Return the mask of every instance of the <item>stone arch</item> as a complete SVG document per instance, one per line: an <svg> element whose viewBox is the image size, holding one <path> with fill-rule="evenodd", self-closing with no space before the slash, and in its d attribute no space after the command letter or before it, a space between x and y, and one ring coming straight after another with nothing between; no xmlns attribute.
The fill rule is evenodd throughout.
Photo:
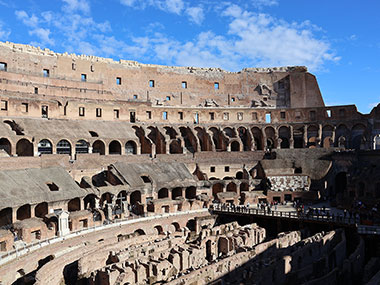
<svg viewBox="0 0 380 285"><path fill-rule="evenodd" d="M293 134L294 144L294 148L303 148L304 146L304 126L298 126L293 128Z"/></svg>
<svg viewBox="0 0 380 285"><path fill-rule="evenodd" d="M33 156L33 144L28 140L24 138L18 141L16 145L16 152L17 156Z"/></svg>
<svg viewBox="0 0 380 285"><path fill-rule="evenodd" d="M158 129L157 127L148 127L148 128L150 131L148 138L152 140L156 146L156 153L159 154L166 154L166 145L165 138Z"/></svg>
<svg viewBox="0 0 380 285"><path fill-rule="evenodd" d="M196 127L195 130L197 132L197 136L199 140L201 151L212 151L212 146L211 139L209 135L205 130L205 129L200 127Z"/></svg>
<svg viewBox="0 0 380 285"><path fill-rule="evenodd" d="M71 155L71 144L68 140L62 139L57 144L57 154L67 154Z"/></svg>
<svg viewBox="0 0 380 285"><path fill-rule="evenodd" d="M84 209L94 209L96 206L96 202L97 196L94 194L88 194L88 195L84 197Z"/></svg>
<svg viewBox="0 0 380 285"><path fill-rule="evenodd" d="M178 135L176 131L174 130L175 129L169 126L165 126L164 128L165 130L165 134L169 136L171 140L176 139L177 135Z"/></svg>
<svg viewBox="0 0 380 285"><path fill-rule="evenodd" d="M349 131L346 125L342 124L341 124L336 128L335 145L337 147L347 147L347 142L349 135Z"/></svg>
<svg viewBox="0 0 380 285"><path fill-rule="evenodd" d="M180 127L179 130L180 128L181 135L184 141L186 149L191 153L193 153L197 151L197 141L195 136L191 130L187 127Z"/></svg>
<svg viewBox="0 0 380 285"><path fill-rule="evenodd" d="M231 142L230 145L231 151L236 152L240 151L241 150L240 145L241 144L237 141L235 140Z"/></svg>
<svg viewBox="0 0 380 285"><path fill-rule="evenodd" d="M152 144L150 140L145 137L145 132L142 127L133 126L133 128L135 131L136 136L139 138L141 149L141 154L152 154Z"/></svg>
<svg viewBox="0 0 380 285"><path fill-rule="evenodd" d="M119 192L117 196L116 203L120 208L122 206L122 202L126 202L127 200L127 192L124 190L123 190Z"/></svg>
<svg viewBox="0 0 380 285"><path fill-rule="evenodd" d="M167 188L163 188L159 190L157 195L158 199L168 198L169 196L169 192Z"/></svg>
<svg viewBox="0 0 380 285"><path fill-rule="evenodd" d="M243 151L251 151L252 141L252 139L250 135L248 130L244 127L239 127L238 130L238 134L243 144Z"/></svg>
<svg viewBox="0 0 380 285"><path fill-rule="evenodd" d="M162 235L164 233L163 229L161 225L156 225L154 228L154 230L155 234L160 235Z"/></svg>
<svg viewBox="0 0 380 285"><path fill-rule="evenodd" d="M185 193L186 200L187 199L195 199L196 197L196 187L192 186L188 187L187 186Z"/></svg>
<svg viewBox="0 0 380 285"><path fill-rule="evenodd" d="M255 149L258 150L263 150L263 137L261 129L260 129L257 127L253 127L251 130L253 137L254 142L255 140Z"/></svg>
<svg viewBox="0 0 380 285"><path fill-rule="evenodd" d="M332 141L334 128L330 125L325 125L322 129L322 146L325 148L329 148L333 146Z"/></svg>
<svg viewBox="0 0 380 285"><path fill-rule="evenodd" d="M240 184L240 192L249 191L249 184L245 182L244 182Z"/></svg>
<svg viewBox="0 0 380 285"><path fill-rule="evenodd" d="M109 192L107 192L102 194L99 202L99 203L102 208L106 203L111 205L112 201L113 194Z"/></svg>
<svg viewBox="0 0 380 285"><path fill-rule="evenodd" d="M217 194L223 192L224 185L221 183L215 183L212 187L212 194L214 198L214 199L219 200Z"/></svg>
<svg viewBox="0 0 380 285"><path fill-rule="evenodd" d="M212 132L212 137L215 147L216 151L226 151L227 149L227 144L228 140L224 135L222 131L215 127L212 127L208 130Z"/></svg>
<svg viewBox="0 0 380 285"><path fill-rule="evenodd" d="M34 210L35 214L35 217L43 218L44 217L48 214L48 206L47 202L44 202L37 204Z"/></svg>
<svg viewBox="0 0 380 285"><path fill-rule="evenodd" d="M290 148L290 141L291 135L290 128L286 126L281 126L279 129L279 137L281 140L281 141L280 145L281 149L285 149Z"/></svg>
<svg viewBox="0 0 380 285"><path fill-rule="evenodd" d="M9 208L5 208L1 210L0 211L0 227L12 224L13 214L12 208L8 207Z"/></svg>
<svg viewBox="0 0 380 285"><path fill-rule="evenodd" d="M270 149L276 148L277 146L277 142L276 133L274 128L270 126L269 126L265 128L265 133L267 141L266 143L266 147Z"/></svg>
<svg viewBox="0 0 380 285"><path fill-rule="evenodd" d="M366 128L364 124L360 123L358 123L353 126L351 130L351 135L352 139L351 142L351 146L352 148L357 150L363 148L362 146L362 142L364 137L364 135Z"/></svg>
<svg viewBox="0 0 380 285"><path fill-rule="evenodd" d="M133 205L137 205L141 203L141 192L139 190L135 190L137 191L132 192L130 196L130 204Z"/></svg>
<svg viewBox="0 0 380 285"><path fill-rule="evenodd" d="M183 195L183 189L179 187L175 187L177 188L172 189L172 199L174 200L178 197L182 197Z"/></svg>
<svg viewBox="0 0 380 285"><path fill-rule="evenodd" d="M225 127L223 130L223 131L227 137L231 138L235 138L237 137L236 133L234 129L230 127Z"/></svg>
<svg viewBox="0 0 380 285"><path fill-rule="evenodd" d="M2 149L7 153L9 154L7 155L12 155L11 149L12 151L12 149L10 141L6 138L1 138L0 141L0 149Z"/></svg>
<svg viewBox="0 0 380 285"><path fill-rule="evenodd" d="M53 153L53 149L51 141L47 139L42 139L38 144L38 153L41 154L51 154Z"/></svg>
<svg viewBox="0 0 380 285"><path fill-rule="evenodd" d="M169 146L169 150L170 154L179 154L183 153L183 149L182 147L179 139L175 140L172 140L172 141Z"/></svg>
<svg viewBox="0 0 380 285"><path fill-rule="evenodd" d="M307 146L310 148L314 148L317 146L318 140L318 134L319 130L318 126L314 125L309 125L307 129L307 140L308 138Z"/></svg>
<svg viewBox="0 0 380 285"><path fill-rule="evenodd" d="M69 212L80 211L81 209L81 203L80 198L76 197L78 198L75 198L71 199L68 203L68 210Z"/></svg>
<svg viewBox="0 0 380 285"><path fill-rule="evenodd" d="M112 155L120 155L121 153L121 143L118 141L116 140L114 140L110 142L109 147L109 154Z"/></svg>
<svg viewBox="0 0 380 285"><path fill-rule="evenodd" d="M92 145L93 150L91 151L94 153L99 153L99 155L105 155L105 143L101 140L96 140Z"/></svg>
<svg viewBox="0 0 380 285"><path fill-rule="evenodd" d="M127 141L125 145L125 153L128 154L137 154L137 146L135 142L131 140L129 141Z"/></svg>
<svg viewBox="0 0 380 285"><path fill-rule="evenodd" d="M31 206L30 204L26 204L18 208L17 213L16 211L16 216L17 220L22 220L26 219L31 218Z"/></svg>
<svg viewBox="0 0 380 285"><path fill-rule="evenodd" d="M134 231L134 235L137 236L139 236L146 235L145 231L141 229L138 229Z"/></svg>
<svg viewBox="0 0 380 285"><path fill-rule="evenodd" d="M374 138L374 148L375 150L379 150L380 148L380 133L378 136L377 134Z"/></svg>
<svg viewBox="0 0 380 285"><path fill-rule="evenodd" d="M85 153L89 153L89 143L87 141L83 140L78 140L76 143L75 148L75 152L76 154Z"/></svg>
<svg viewBox="0 0 380 285"><path fill-rule="evenodd" d="M174 227L176 232L180 232L181 230L181 228L178 222L173 222L172 224Z"/></svg>
<svg viewBox="0 0 380 285"><path fill-rule="evenodd" d="M186 227L191 231L195 231L196 227L196 221L193 219L191 219L187 221Z"/></svg>
<svg viewBox="0 0 380 285"><path fill-rule="evenodd" d="M226 191L229 192L233 192L237 193L237 186L234 182L230 182L227 186Z"/></svg>

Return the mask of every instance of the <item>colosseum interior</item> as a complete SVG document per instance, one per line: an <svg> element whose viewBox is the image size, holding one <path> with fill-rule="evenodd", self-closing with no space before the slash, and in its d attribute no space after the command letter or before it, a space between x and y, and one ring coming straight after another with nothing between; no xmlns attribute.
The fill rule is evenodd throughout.
<svg viewBox="0 0 380 285"><path fill-rule="evenodd" d="M26 45L0 41L0 284L98 284L179 284L380 284L380 211L380 104L368 114L360 114L354 105L325 106L316 78L306 67L247 68L235 73L215 68L178 67L141 64L137 62L55 52Z"/></svg>

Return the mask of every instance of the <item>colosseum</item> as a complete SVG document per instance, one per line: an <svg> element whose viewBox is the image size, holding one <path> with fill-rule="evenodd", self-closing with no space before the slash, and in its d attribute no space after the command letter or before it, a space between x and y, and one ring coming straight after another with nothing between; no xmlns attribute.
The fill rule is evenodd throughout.
<svg viewBox="0 0 380 285"><path fill-rule="evenodd" d="M216 68L179 67L142 64L137 62L55 52L27 45L0 41L0 284L98 284L310 284L380 284L380 121L380 104L368 114L361 114L354 105L325 106L316 78L302 66L270 68L247 68L235 73Z"/></svg>

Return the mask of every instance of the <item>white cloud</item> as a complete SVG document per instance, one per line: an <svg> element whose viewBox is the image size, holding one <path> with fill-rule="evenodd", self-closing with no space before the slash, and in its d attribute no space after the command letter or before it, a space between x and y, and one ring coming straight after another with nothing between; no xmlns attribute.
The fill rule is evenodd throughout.
<svg viewBox="0 0 380 285"><path fill-rule="evenodd" d="M166 0L165 3L166 8L168 11L179 15L182 11L184 7L184 2L181 0Z"/></svg>
<svg viewBox="0 0 380 285"><path fill-rule="evenodd" d="M278 1L279 0L252 0L252 4L257 7L270 6L274 6L279 4Z"/></svg>
<svg viewBox="0 0 380 285"><path fill-rule="evenodd" d="M123 5L131 7L135 5L138 0L137 1L135 0L122 0L120 1L122 5L123 3Z"/></svg>
<svg viewBox="0 0 380 285"><path fill-rule="evenodd" d="M190 20L198 25L199 25L203 22L204 18L204 12L202 7L190 7L186 9L186 13L189 17Z"/></svg>
<svg viewBox="0 0 380 285"><path fill-rule="evenodd" d="M67 4L63 6L63 10L65 11L74 12L82 12L86 14L88 14L90 11L90 6L87 0L62 0L62 1Z"/></svg>
<svg viewBox="0 0 380 285"><path fill-rule="evenodd" d="M9 36L11 33L11 31L9 29L5 28L3 23L0 20L0 40L2 41L7 40Z"/></svg>

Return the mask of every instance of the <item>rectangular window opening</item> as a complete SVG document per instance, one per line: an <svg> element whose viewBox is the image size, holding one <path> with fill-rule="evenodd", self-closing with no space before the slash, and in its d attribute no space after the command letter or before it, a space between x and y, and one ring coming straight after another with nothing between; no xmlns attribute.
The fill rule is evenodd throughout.
<svg viewBox="0 0 380 285"><path fill-rule="evenodd" d="M182 82L182 87L183 89L187 89L187 82L185 81Z"/></svg>
<svg viewBox="0 0 380 285"><path fill-rule="evenodd" d="M165 110L162 114L162 116L163 120L167 120L168 118L168 112L166 111Z"/></svg>
<svg viewBox="0 0 380 285"><path fill-rule="evenodd" d="M235 98L233 97L231 97L231 102L235 102Z"/></svg>
<svg viewBox="0 0 380 285"><path fill-rule="evenodd" d="M215 120L215 113L214 112L210 112L209 114L210 116L210 120Z"/></svg>
<svg viewBox="0 0 380 285"><path fill-rule="evenodd" d="M295 114L295 119L301 119L301 112L300 111L296 111Z"/></svg>
<svg viewBox="0 0 380 285"><path fill-rule="evenodd" d="M49 77L50 75L49 69L43 69L43 77Z"/></svg>
<svg viewBox="0 0 380 285"><path fill-rule="evenodd" d="M229 113L225 112L224 114L223 112L223 120L229 120Z"/></svg>
<svg viewBox="0 0 380 285"><path fill-rule="evenodd" d="M36 87L34 87L34 94L38 94L38 88Z"/></svg>
<svg viewBox="0 0 380 285"><path fill-rule="evenodd" d="M237 115L237 119L240 121L244 120L243 119L243 113L242 112L238 112Z"/></svg>
<svg viewBox="0 0 380 285"><path fill-rule="evenodd" d="M3 62L0 62L0 71L7 71L7 63Z"/></svg>
<svg viewBox="0 0 380 285"><path fill-rule="evenodd" d="M281 119L285 119L286 118L286 114L283 110L281 113L280 111L280 117Z"/></svg>
<svg viewBox="0 0 380 285"><path fill-rule="evenodd" d="M229 172L230 171L230 167L229 166L225 166L224 170L225 172Z"/></svg>
<svg viewBox="0 0 380 285"><path fill-rule="evenodd" d="M151 111L146 111L147 119L149 119L149 121L152 117Z"/></svg>
<svg viewBox="0 0 380 285"><path fill-rule="evenodd" d="M215 166L211 166L210 168L210 172L214 173L215 171Z"/></svg>
<svg viewBox="0 0 380 285"><path fill-rule="evenodd" d="M171 99L171 97L170 96L166 96L166 101L170 101Z"/></svg>
<svg viewBox="0 0 380 285"><path fill-rule="evenodd" d="M118 109L114 109L114 119L119 119L119 110Z"/></svg>
<svg viewBox="0 0 380 285"><path fill-rule="evenodd" d="M220 88L219 82L215 82L214 85L214 89L217 90Z"/></svg>
<svg viewBox="0 0 380 285"><path fill-rule="evenodd" d="M134 94L136 95L133 95L133 99L135 100L138 99L138 95Z"/></svg>
<svg viewBox="0 0 380 285"><path fill-rule="evenodd" d="M153 80L149 80L149 87L153 87L151 88L155 87L155 81Z"/></svg>
<svg viewBox="0 0 380 285"><path fill-rule="evenodd" d="M327 110L326 111L327 117L330 118L331 118L331 110L329 109Z"/></svg>
<svg viewBox="0 0 380 285"><path fill-rule="evenodd" d="M79 107L79 116L85 116L85 107Z"/></svg>
<svg viewBox="0 0 380 285"><path fill-rule="evenodd" d="M82 82L86 82L87 80L87 75L85 74L81 74L81 80Z"/></svg>
<svg viewBox="0 0 380 285"><path fill-rule="evenodd" d="M253 121L257 120L257 114L258 113L254 112L252 114L252 120L255 120Z"/></svg>
<svg viewBox="0 0 380 285"><path fill-rule="evenodd" d="M271 113L266 113L265 117L266 123L271 123Z"/></svg>
<svg viewBox="0 0 380 285"><path fill-rule="evenodd" d="M102 117L102 109L100 108L96 108L96 117Z"/></svg>
<svg viewBox="0 0 380 285"><path fill-rule="evenodd" d="M183 112L178 112L179 118L179 120L183 120Z"/></svg>
<svg viewBox="0 0 380 285"><path fill-rule="evenodd" d="M8 109L8 101L4 100L1 100L1 110L3 111L7 111Z"/></svg>
<svg viewBox="0 0 380 285"><path fill-rule="evenodd" d="M121 77L117 77L116 79L116 83L117 85L121 85Z"/></svg>
<svg viewBox="0 0 380 285"><path fill-rule="evenodd" d="M131 111L130 114L130 121L131 123L135 123L136 121L136 115L135 111Z"/></svg>
<svg viewBox="0 0 380 285"><path fill-rule="evenodd" d="M310 111L309 116L310 116L310 120L312 121L316 120L316 112L314 111Z"/></svg>
<svg viewBox="0 0 380 285"><path fill-rule="evenodd" d="M22 111L26 113L28 112L28 103L22 103L23 109Z"/></svg>
<svg viewBox="0 0 380 285"><path fill-rule="evenodd" d="M48 106L46 105L42 105L41 110L42 119L43 118L48 118Z"/></svg>

